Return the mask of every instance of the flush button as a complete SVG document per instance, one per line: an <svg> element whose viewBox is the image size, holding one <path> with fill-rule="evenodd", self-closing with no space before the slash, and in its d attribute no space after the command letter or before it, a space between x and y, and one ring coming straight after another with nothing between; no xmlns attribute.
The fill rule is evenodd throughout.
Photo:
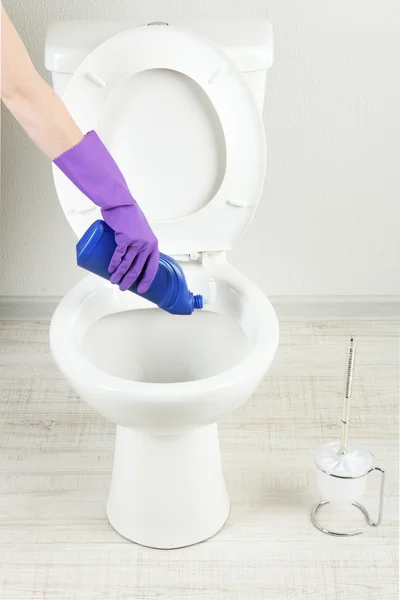
<svg viewBox="0 0 400 600"><path fill-rule="evenodd" d="M156 21L148 23L148 26L166 26L170 25L166 22L159 21Z"/></svg>

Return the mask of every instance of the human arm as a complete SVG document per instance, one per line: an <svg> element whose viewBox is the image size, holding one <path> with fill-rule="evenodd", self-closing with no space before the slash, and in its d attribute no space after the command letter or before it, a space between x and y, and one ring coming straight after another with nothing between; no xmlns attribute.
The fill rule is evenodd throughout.
<svg viewBox="0 0 400 600"><path fill-rule="evenodd" d="M83 135L66 108L64 104L54 91L42 78L36 70L23 43L2 5L1 15L1 99L15 118L33 141L46 156L52 160L82 140Z"/></svg>
<svg viewBox="0 0 400 600"><path fill-rule="evenodd" d="M1 5L1 65L2 71L1 98L9 110L40 150L94 203L100 207L104 221L114 230L117 247L109 267L112 283L118 284L121 290L126 290L138 280L137 290L141 293L147 291L155 276L159 265L158 241L139 206L133 197L119 168L103 143L93 130L84 136L75 123L63 102L37 72L21 39L5 11Z"/></svg>

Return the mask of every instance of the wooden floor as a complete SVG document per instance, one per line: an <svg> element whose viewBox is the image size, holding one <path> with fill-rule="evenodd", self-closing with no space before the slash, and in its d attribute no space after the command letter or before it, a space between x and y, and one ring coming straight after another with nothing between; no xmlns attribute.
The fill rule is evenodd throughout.
<svg viewBox="0 0 400 600"><path fill-rule="evenodd" d="M398 600L398 473L399 329L395 322L325 323L281 323L281 345L273 367L253 399L220 424L223 459L233 507L227 524L215 538L193 547L172 551L160 551L143 548L122 539L108 524L104 508L112 464L114 427L79 400L58 372L49 354L47 323L36 322L0 322L0 438L1 458L0 501L0 599L90 600L149 600L203 598L210 600ZM325 536L310 525L309 512L318 498L314 481L313 451L320 443L338 437L346 347L350 333L356 337L358 350L353 402L352 438L367 447L387 473L384 520L380 529L367 528L362 536L342 539ZM378 481L371 479L365 502L372 512L376 512ZM355 525L363 521L354 508L349 509ZM331 518L326 510L324 524ZM348 511L341 516L348 521Z"/></svg>

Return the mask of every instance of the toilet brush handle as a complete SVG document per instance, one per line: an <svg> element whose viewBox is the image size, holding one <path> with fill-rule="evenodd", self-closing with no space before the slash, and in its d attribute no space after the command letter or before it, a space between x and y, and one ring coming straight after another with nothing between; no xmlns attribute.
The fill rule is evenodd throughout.
<svg viewBox="0 0 400 600"><path fill-rule="evenodd" d="M347 372L345 394L343 403L341 423L342 423L341 431L340 450L341 454L346 454L348 446L348 435L350 416L351 399L353 378L355 361L356 348L354 345L354 339L351 337L350 343L348 360L347 365Z"/></svg>

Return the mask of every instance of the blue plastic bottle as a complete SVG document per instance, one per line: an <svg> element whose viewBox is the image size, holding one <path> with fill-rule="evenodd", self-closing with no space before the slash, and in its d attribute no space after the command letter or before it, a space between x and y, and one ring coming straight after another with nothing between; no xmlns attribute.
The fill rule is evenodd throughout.
<svg viewBox="0 0 400 600"><path fill-rule="evenodd" d="M130 287L130 291L150 301L171 314L187 315L192 314L193 309L203 309L203 295L194 295L189 291L183 271L179 264L169 256L160 253L159 267L156 276L146 293L140 294L137 290L137 282ZM102 220L97 220L87 230L77 244L76 248L77 256L77 265L109 281L111 275L108 271L109 264L116 247L114 231Z"/></svg>

